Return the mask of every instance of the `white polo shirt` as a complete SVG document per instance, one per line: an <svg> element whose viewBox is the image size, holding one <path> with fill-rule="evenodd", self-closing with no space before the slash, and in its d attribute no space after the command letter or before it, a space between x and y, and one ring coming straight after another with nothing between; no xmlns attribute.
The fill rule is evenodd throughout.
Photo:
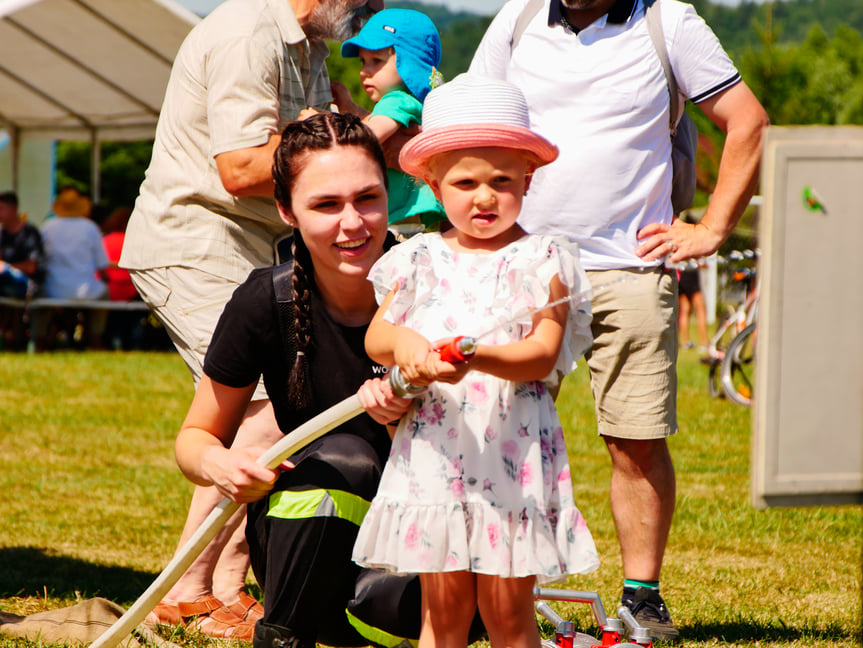
<svg viewBox="0 0 863 648"><path fill-rule="evenodd" d="M499 12L480 43L469 72L509 80L524 91L530 111L531 127L561 148L558 160L536 171L518 222L530 232L565 234L580 243L582 265L589 270L654 265L643 262L634 253L637 230L652 222L670 223L673 216L670 201L671 181L668 92L662 67L648 33L641 0L618 0L608 13L575 35L560 23L560 0L548 0L527 26L511 54L510 45L513 29L528 0L510 0ZM690 5L674 0L661 0L662 23L670 61L683 96L698 103L738 83L741 77L714 34Z"/></svg>
<svg viewBox="0 0 863 648"><path fill-rule="evenodd" d="M332 99L325 61L329 49L324 42L307 40L290 7L289 0L229 0L218 7L190 32L175 58L156 132L152 159L129 223L120 265L134 270L170 266L194 267L238 283L244 280L253 268L274 264L274 240L286 231L271 197L233 197L222 185L214 159L217 154L265 144L273 133L278 133L308 105L325 111Z"/></svg>

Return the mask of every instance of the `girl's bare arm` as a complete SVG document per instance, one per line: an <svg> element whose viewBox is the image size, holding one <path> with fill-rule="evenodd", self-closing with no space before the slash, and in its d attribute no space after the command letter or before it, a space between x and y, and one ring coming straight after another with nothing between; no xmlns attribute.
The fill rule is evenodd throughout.
<svg viewBox="0 0 863 648"><path fill-rule="evenodd" d="M427 360L433 352L432 344L421 335L409 328L392 324L384 319L384 315L387 311L395 295L395 291L391 289L375 314L367 331L365 341L366 351L370 358L386 366L398 365L405 379L415 385L427 385L436 379L428 374Z"/></svg>
<svg viewBox="0 0 863 648"><path fill-rule="evenodd" d="M568 304L565 302L554 307L541 311L534 316L534 326L532 331L523 341L502 345L480 345L474 356L469 362L469 369L485 372L507 380L522 382L544 379L552 371L557 361L567 324ZM549 303L564 298L568 292L565 286L555 276L550 287Z"/></svg>

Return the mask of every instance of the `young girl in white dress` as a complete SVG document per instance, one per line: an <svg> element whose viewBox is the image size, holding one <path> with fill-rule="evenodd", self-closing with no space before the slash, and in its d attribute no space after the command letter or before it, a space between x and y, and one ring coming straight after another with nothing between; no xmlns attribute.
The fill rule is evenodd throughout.
<svg viewBox="0 0 863 648"><path fill-rule="evenodd" d="M462 75L428 94L423 111L424 131L405 146L399 159L404 170L426 181L443 204L452 227L443 233L420 234L393 248L376 263L370 274L380 306L366 334L368 356L385 365L397 365L409 383L428 386L399 424L380 486L360 530L352 557L361 565L403 573L420 573L423 614L419 648L456 648L466 646L470 624L478 607L493 646L538 647L540 642L533 609L534 585L592 571L599 565L594 542L574 501L563 432L548 388L556 385L590 344L589 284L577 260L577 247L564 238L525 234L516 221L534 169L557 158L557 147L529 130L526 104L520 91L509 83ZM465 362L445 362L436 349L459 334L480 339L474 357ZM531 314L531 310L559 300L564 302Z"/></svg>

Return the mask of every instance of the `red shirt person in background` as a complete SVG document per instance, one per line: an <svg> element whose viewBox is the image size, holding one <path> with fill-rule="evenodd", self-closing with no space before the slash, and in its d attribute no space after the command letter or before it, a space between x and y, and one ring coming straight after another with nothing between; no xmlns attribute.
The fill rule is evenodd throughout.
<svg viewBox="0 0 863 648"><path fill-rule="evenodd" d="M141 298L131 281L129 271L117 266L124 242L126 226L132 209L128 207L121 207L114 210L101 225L103 233L103 245L110 265L104 271L111 301L129 301Z"/></svg>

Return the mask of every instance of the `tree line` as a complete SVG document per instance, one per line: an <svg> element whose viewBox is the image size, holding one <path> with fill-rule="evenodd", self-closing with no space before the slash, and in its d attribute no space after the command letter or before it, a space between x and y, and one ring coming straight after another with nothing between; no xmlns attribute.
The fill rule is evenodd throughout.
<svg viewBox="0 0 863 648"><path fill-rule="evenodd" d="M712 3L708 0L690 0L716 33L737 65L744 79L763 103L774 125L811 124L863 124L863 4L858 0L779 0L761 3L746 1L735 7ZM443 56L440 68L445 78L449 79L466 70L491 17L462 12L454 12L442 7L402 1L387 4L421 10L432 18L441 34ZM103 143L101 175L104 201L112 207L133 204L150 156L151 142ZM699 189L698 203L704 204L713 187L724 136L695 107L687 106L699 129L698 179ZM89 143L61 142L57 146L56 186L71 184L86 192L89 188ZM357 59L342 59L338 44L333 43L328 61L331 77L344 82L359 105L371 106L359 82L359 63Z"/></svg>

